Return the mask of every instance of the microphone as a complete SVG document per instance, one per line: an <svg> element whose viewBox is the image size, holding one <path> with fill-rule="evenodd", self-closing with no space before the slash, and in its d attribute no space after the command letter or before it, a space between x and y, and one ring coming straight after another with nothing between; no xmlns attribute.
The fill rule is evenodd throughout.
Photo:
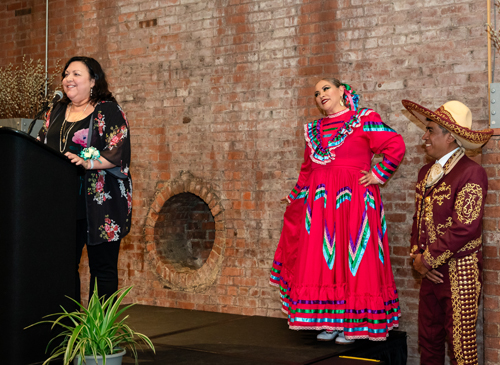
<svg viewBox="0 0 500 365"><path fill-rule="evenodd" d="M51 101L48 105L46 103L45 105L42 109L35 117L32 122L31 122L27 131L27 134L31 135L32 130L35 124L37 119L39 118L63 97L63 93L59 90L56 90Z"/></svg>
<svg viewBox="0 0 500 365"><path fill-rule="evenodd" d="M56 90L54 93L54 94L53 98L48 107L49 110L51 107L61 99L62 99L63 95L63 94L60 90Z"/></svg>

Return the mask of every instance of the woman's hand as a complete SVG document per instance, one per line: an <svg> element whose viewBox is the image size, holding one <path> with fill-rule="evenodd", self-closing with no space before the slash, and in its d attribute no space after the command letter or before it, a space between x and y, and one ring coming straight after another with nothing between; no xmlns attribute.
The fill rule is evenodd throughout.
<svg viewBox="0 0 500 365"><path fill-rule="evenodd" d="M286 197L283 197L280 201L281 204L285 204L289 205L290 203L289 199L288 201L288 196L284 196Z"/></svg>
<svg viewBox="0 0 500 365"><path fill-rule="evenodd" d="M66 152L65 155L71 162L78 166L78 165L82 165L85 169L89 169L90 165L90 160L85 160L77 155L69 152Z"/></svg>
<svg viewBox="0 0 500 365"><path fill-rule="evenodd" d="M377 178L370 172L372 171L367 171L361 170L361 174L362 173L365 175L359 179L359 183L363 185L365 186L363 187L367 187L370 185L375 185L379 184L379 182Z"/></svg>
<svg viewBox="0 0 500 365"><path fill-rule="evenodd" d="M116 166L101 156L98 160L85 160L79 156L70 152L66 152L65 155L70 161L76 165L81 165L87 170L91 169L100 170L110 169Z"/></svg>

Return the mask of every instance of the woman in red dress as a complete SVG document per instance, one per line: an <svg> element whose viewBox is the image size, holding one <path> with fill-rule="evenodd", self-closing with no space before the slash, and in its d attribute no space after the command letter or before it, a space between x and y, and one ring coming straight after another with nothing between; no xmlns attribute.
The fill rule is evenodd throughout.
<svg viewBox="0 0 500 365"><path fill-rule="evenodd" d="M284 224L280 240L275 255L270 279L271 285L280 287L282 310L287 314L290 329L322 330L317 339L327 341L337 338L336 343L350 343L357 339L385 340L389 330L398 326L400 313L398 296L390 263L386 221L378 184L384 184L395 171L404 156L405 146L402 137L384 123L374 110L357 108L358 95L347 85L333 79L319 81L315 88L316 103L326 116L304 126L306 144L304 158L297 184L290 194L285 198L289 203L284 216ZM371 167L372 157L377 154L384 154L383 161Z"/></svg>

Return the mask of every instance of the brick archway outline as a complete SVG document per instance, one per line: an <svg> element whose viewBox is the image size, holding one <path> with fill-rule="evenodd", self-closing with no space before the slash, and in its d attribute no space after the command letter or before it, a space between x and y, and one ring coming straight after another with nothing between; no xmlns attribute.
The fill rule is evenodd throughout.
<svg viewBox="0 0 500 365"><path fill-rule="evenodd" d="M158 280L166 289L195 292L203 292L216 281L222 265L226 243L226 232L223 206L220 197L216 194L213 186L200 179L195 177L188 171L181 171L179 178L157 183L155 195L147 215L144 229L145 245L145 258L150 268ZM216 232L212 251L203 266L197 270L187 270L179 272L171 265L162 260L157 250L157 244L155 238L155 228L161 209L170 198L178 194L188 192L200 197L208 205L214 218Z"/></svg>

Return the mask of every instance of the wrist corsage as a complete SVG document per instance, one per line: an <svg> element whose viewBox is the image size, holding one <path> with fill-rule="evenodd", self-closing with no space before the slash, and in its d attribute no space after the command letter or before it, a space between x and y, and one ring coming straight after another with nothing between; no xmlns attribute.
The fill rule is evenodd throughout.
<svg viewBox="0 0 500 365"><path fill-rule="evenodd" d="M85 160L97 160L101 163L102 162L98 160L100 157L100 152L94 147L89 147L84 149L80 152L79 156Z"/></svg>
<svg viewBox="0 0 500 365"><path fill-rule="evenodd" d="M101 154L97 148L93 147L86 147L88 148L84 148L80 153L80 157L84 159L85 161L90 160L97 160L100 156L101 158Z"/></svg>
<svg viewBox="0 0 500 365"><path fill-rule="evenodd" d="M87 147L89 148L85 148L80 152L79 156L85 160L85 161L90 160L90 166L86 168L91 170L94 169L94 160L96 160L100 163L103 163L99 160L100 154L100 152L94 147Z"/></svg>

